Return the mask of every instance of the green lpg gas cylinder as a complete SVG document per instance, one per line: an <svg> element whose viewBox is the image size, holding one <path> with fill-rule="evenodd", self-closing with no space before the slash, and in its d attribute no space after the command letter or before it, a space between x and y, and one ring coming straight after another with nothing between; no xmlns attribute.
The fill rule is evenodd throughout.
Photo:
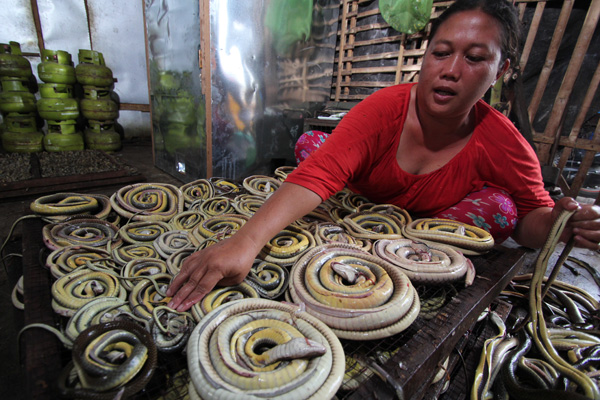
<svg viewBox="0 0 600 400"><path fill-rule="evenodd" d="M20 115L15 113L10 113L4 116L4 129L2 135L2 145L5 151L12 153L20 153L39 152L43 150L42 140L44 135L36 129L35 115L27 114Z"/></svg>
<svg viewBox="0 0 600 400"><path fill-rule="evenodd" d="M73 90L73 86L68 84L52 83L45 83L39 85L39 92L42 98L74 98Z"/></svg>
<svg viewBox="0 0 600 400"><path fill-rule="evenodd" d="M110 91L103 88L84 86L84 97L80 103L81 114L88 120L99 120L103 121L108 120L113 120L118 118L119 112L117 103L110 98Z"/></svg>
<svg viewBox="0 0 600 400"><path fill-rule="evenodd" d="M20 43L12 41L8 44L0 43L0 76L27 78L32 77L31 63L21 54Z"/></svg>
<svg viewBox="0 0 600 400"><path fill-rule="evenodd" d="M108 88L114 83L112 70L106 66L102 53L96 51L79 49L79 55L78 53L79 63L75 68L77 81L82 85Z"/></svg>
<svg viewBox="0 0 600 400"><path fill-rule="evenodd" d="M47 123L48 129L48 133L56 133L68 135L68 134L72 134L76 132L76 120L66 120L62 121L48 120Z"/></svg>
<svg viewBox="0 0 600 400"><path fill-rule="evenodd" d="M48 132L43 139L43 146L45 150L49 152L72 151L81 151L85 148L83 136L80 132L76 132L69 134L60 133L52 132Z"/></svg>
<svg viewBox="0 0 600 400"><path fill-rule="evenodd" d="M73 98L45 98L43 97L38 100L37 105L38 113L42 119L59 121L70 120L75 120L79 115L79 108L77 100Z"/></svg>
<svg viewBox="0 0 600 400"><path fill-rule="evenodd" d="M12 113L10 112L24 113L35 112L36 108L36 104L35 95L30 92L26 85L27 80L20 78L3 78L0 82L2 89L0 93L0 111L4 113Z"/></svg>
<svg viewBox="0 0 600 400"><path fill-rule="evenodd" d="M73 66L71 56L68 52L60 50L53 50L43 49L41 52L41 56L42 62L38 66L38 75L41 80L47 83L59 83L73 85L76 81L75 69Z"/></svg>
<svg viewBox="0 0 600 400"><path fill-rule="evenodd" d="M114 129L114 125L115 124L89 120L89 126L85 131L85 141L87 149L100 150L110 152L118 151L121 147L121 137Z"/></svg>
<svg viewBox="0 0 600 400"><path fill-rule="evenodd" d="M40 132L13 132L5 130L2 134L2 145L5 151L12 153L26 153L39 152L43 151L43 146L42 142L44 135Z"/></svg>

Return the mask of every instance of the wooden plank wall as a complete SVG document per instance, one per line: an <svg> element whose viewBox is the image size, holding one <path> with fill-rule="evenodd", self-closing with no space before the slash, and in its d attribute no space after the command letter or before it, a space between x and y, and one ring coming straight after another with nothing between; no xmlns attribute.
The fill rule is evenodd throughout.
<svg viewBox="0 0 600 400"><path fill-rule="evenodd" d="M509 102L502 110L514 120L519 115L523 116L517 125L534 146L541 165L557 167L560 174L568 165L572 170L572 159L575 152L580 156L580 163L569 182L561 176L557 182L565 195L577 197L600 147L599 98L597 91L600 79L600 69L597 52L590 48L600 13L600 0L580 1L513 0L518 8L524 31L522 55L518 68L504 79L505 90L518 83L520 90L516 91L520 101ZM418 81L421 62L428 40L430 24L421 32L411 35L401 34L389 26L380 15L377 0L341 0L338 40L330 98L332 102L358 102L380 88L400 83ZM432 14L433 20L454 1L434 0ZM557 55L571 50L568 66L556 66ZM527 76L528 80L527 91L523 91L521 78ZM527 69L530 64L543 65L539 68ZM567 35L571 42L564 41ZM595 202L600 204L600 195ZM553 28L549 35L548 26ZM514 106L523 108L515 111ZM528 76L530 71L536 75ZM572 95L577 89L577 96Z"/></svg>

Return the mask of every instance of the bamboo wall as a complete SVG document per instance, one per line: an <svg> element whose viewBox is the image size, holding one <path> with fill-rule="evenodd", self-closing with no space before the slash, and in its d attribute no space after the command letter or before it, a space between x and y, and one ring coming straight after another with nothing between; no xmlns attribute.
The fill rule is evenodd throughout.
<svg viewBox="0 0 600 400"><path fill-rule="evenodd" d="M576 175L568 182L561 174L556 182L567 196L578 196L600 146L600 126L599 121L600 99L597 93L600 76L599 58L600 42L596 29L600 12L600 0L574 1L515 0L523 26L523 48L519 65L504 80L502 102L494 105L509 116L536 150L541 165L561 173ZM404 82L417 82L422 58L428 43L429 25L421 32L411 35L400 34L385 22L379 12L377 0L341 0L338 42L330 98L332 102L358 102L380 88ZM433 1L432 19L436 18L453 1ZM576 151L581 163L573 169L573 157Z"/></svg>

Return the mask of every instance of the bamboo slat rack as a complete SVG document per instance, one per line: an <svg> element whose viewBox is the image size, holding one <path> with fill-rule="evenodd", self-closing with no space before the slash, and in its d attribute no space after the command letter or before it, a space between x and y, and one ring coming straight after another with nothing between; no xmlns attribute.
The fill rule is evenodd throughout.
<svg viewBox="0 0 600 400"><path fill-rule="evenodd" d="M523 44L520 62L504 80L506 102L498 107L515 121L521 131L535 148L541 165L558 169L557 184L567 196L576 197L585 183L585 179L600 148L600 100L597 94L600 78L598 54L591 46L600 14L600 0L579 1L514 0L523 23ZM418 81L421 63L428 41L430 24L420 32L410 35L399 33L389 26L380 15L377 0L341 0L340 20L338 27L338 38L330 98L331 102L358 102L380 88L400 83ZM563 171L576 150L584 154L575 176L569 184L563 176ZM453 1L433 0L432 20L438 17ZM523 93L522 78L528 74L528 79L535 79L535 89ZM570 52L568 66L556 67L557 54ZM529 68L533 49L538 63L544 58L541 70ZM584 82L585 92L573 97L577 82ZM577 38L574 46L565 43L565 34ZM553 30L549 36L543 26L551 26ZM550 77L560 84L550 87ZM600 195L595 202L600 203Z"/></svg>

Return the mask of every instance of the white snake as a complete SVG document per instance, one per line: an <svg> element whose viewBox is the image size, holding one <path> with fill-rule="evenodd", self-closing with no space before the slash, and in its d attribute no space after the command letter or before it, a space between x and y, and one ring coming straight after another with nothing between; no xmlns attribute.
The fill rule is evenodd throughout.
<svg viewBox="0 0 600 400"><path fill-rule="evenodd" d="M206 399L253 399L276 398L284 400L332 398L341 384L345 367L344 352L338 339L325 324L305 312L299 310L298 306L262 299L244 299L221 306L205 316L192 333L187 347L188 368L192 382L190 389L198 393L191 393L191 398L200 397Z"/></svg>
<svg viewBox="0 0 600 400"><path fill-rule="evenodd" d="M475 276L475 269L471 261L452 247L434 243L427 243L416 242L410 239L399 239L393 240L381 239L374 243L373 253L383 259L398 267L409 277L412 282L425 283L440 283L453 282L466 277L465 286L471 285Z"/></svg>
<svg viewBox="0 0 600 400"><path fill-rule="evenodd" d="M355 246L346 244L329 244L316 247L304 254L294 265L290 274L289 293L292 300L296 303L305 305L307 312L325 322L340 338L355 340L369 340L385 338L405 330L418 316L420 305L417 293L407 276L396 267L383 260L368 253ZM353 270L356 272L354 279L344 272Z"/></svg>
<svg viewBox="0 0 600 400"><path fill-rule="evenodd" d="M493 248L495 243L493 237L485 230L474 226L453 220L433 218L424 218L413 221L402 228L402 233L404 237L427 243L432 242L440 243L452 246L460 250L463 254L472 255L477 255L485 253Z"/></svg>

